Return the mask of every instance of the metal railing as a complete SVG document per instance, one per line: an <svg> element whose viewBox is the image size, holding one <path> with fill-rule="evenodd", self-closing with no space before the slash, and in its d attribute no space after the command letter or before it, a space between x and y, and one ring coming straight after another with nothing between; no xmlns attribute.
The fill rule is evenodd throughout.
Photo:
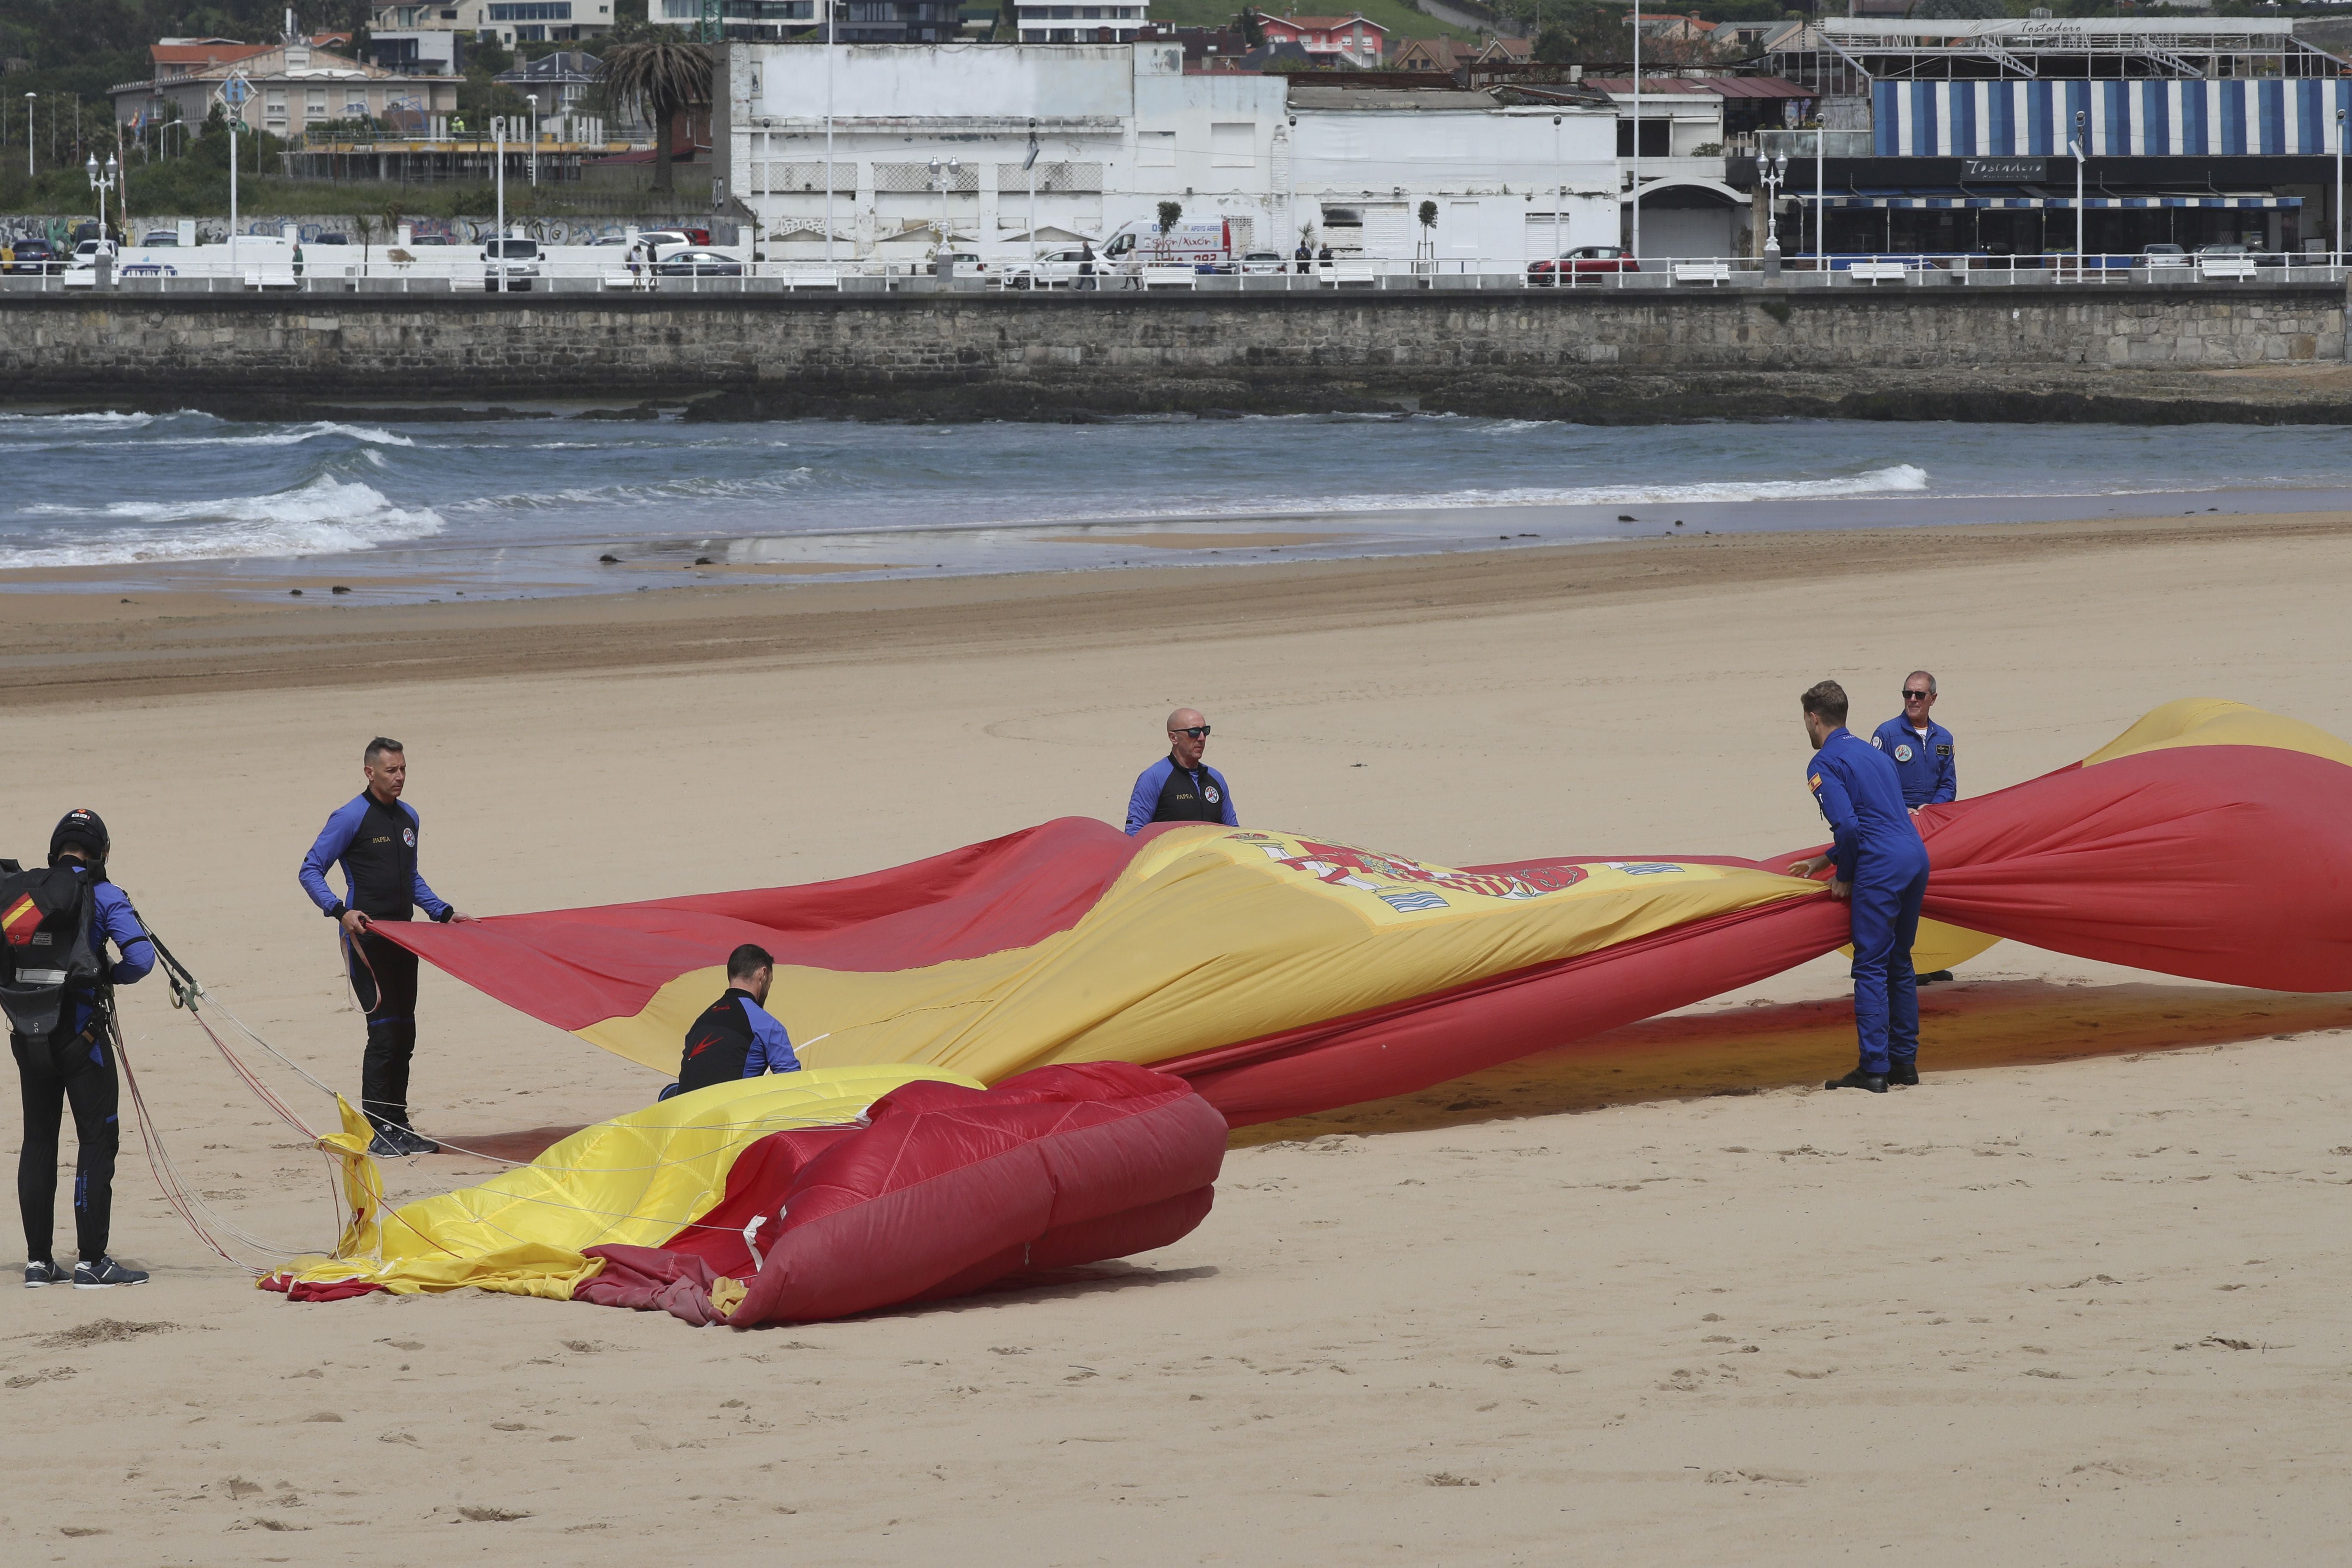
<svg viewBox="0 0 2352 1568"><path fill-rule="evenodd" d="M225 245L132 254L101 284L94 266L31 262L0 274L0 293L47 292L365 294L774 294L791 292L1030 292L1045 297L1168 292L1320 293L1352 290L1542 291L1774 287L1790 289L2052 285L2105 287L2344 282L2350 257L2325 252L2210 254L2152 257L2143 253L2022 256L1894 252L1785 256L1775 273L1753 257L1534 261L1455 258L1409 259L1346 258L1328 260L1138 266L1009 258L938 276L928 260L739 259L698 270L593 254L598 247L567 247L573 255L543 257L503 278L467 247L445 257L394 262L378 247L366 258L331 254L359 247L311 247L298 268L281 251L229 263Z"/></svg>

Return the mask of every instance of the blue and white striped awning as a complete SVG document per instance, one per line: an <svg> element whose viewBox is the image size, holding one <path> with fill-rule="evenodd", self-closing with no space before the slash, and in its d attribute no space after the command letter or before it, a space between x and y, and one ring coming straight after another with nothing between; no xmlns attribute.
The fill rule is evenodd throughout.
<svg viewBox="0 0 2352 1568"><path fill-rule="evenodd" d="M2067 156L2076 112L2084 113L2089 156L2333 156L2338 149L2337 110L2352 110L2352 79L1878 81L1873 87L1875 154L1882 156Z"/></svg>
<svg viewBox="0 0 2352 1568"><path fill-rule="evenodd" d="M1824 197L1792 192L1793 198L1803 203L1821 201L1830 209L1975 209L2005 210L2073 209L2076 204L2072 196L1831 194ZM2193 196L2158 195L2137 196L2085 196L2080 205L2086 209L2300 209L2303 198L2273 195L2242 195Z"/></svg>

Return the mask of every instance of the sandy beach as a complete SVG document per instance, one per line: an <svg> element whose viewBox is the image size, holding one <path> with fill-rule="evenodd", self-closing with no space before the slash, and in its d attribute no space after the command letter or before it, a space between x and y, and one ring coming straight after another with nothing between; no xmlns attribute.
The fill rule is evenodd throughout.
<svg viewBox="0 0 2352 1568"><path fill-rule="evenodd" d="M2352 999L2234 991L2001 944L1928 994L1923 1084L1880 1099L1806 1088L1852 1062L1835 957L1633 1029L1631 1066L1554 1052L1418 1095L1238 1134L1212 1216L1180 1246L1013 1292L801 1330L694 1331L667 1317L478 1294L299 1307L255 1290L165 1211L132 1138L118 1175L115 1253L156 1275L131 1292L17 1292L0 1329L0 1521L22 1562L185 1563L526 1555L589 1565L667 1554L822 1563L1806 1563L1880 1552L1933 1563L2239 1563L2332 1560L2352 1533L2343 1421ZM1875 724L1910 668L1935 668L1969 795L2069 763L2171 698L2229 696L2351 735L2352 514L2326 513L1671 539L1480 555L908 582L695 585L598 597L394 605L185 594L0 593L0 729L18 766L0 805L0 852L33 858L65 808L95 806L114 829L114 878L223 1002L321 1078L355 1082L362 1027L294 868L377 731L406 741L428 879L461 909L484 914L802 881L887 866L1066 814L1113 816L1176 702L1202 708L1244 818L1457 865L1560 853L1765 855L1817 842L1794 694L1834 675ZM644 1103L662 1080L426 971L414 1102L425 1131L503 1154ZM293 1248L332 1243L324 1163L265 1113L152 982L123 993L131 1059L181 1170L240 1226ZM487 1163L446 1153L388 1173L402 1198L479 1180Z"/></svg>

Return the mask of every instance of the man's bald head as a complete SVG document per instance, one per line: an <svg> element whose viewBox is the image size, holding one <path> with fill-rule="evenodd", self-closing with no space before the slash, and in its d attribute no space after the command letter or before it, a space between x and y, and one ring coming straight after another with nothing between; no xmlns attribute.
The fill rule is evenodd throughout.
<svg viewBox="0 0 2352 1568"><path fill-rule="evenodd" d="M1199 766L1210 728L1205 717L1199 710L1189 708L1177 708L1168 717L1167 725L1172 757L1179 765L1188 770Z"/></svg>

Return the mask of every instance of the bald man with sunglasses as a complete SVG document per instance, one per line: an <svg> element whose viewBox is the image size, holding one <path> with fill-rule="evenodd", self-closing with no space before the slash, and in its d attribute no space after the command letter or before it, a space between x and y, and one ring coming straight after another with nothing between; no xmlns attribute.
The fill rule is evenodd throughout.
<svg viewBox="0 0 2352 1568"><path fill-rule="evenodd" d="M1171 752L1141 773L1132 792L1124 831L1132 837L1148 825L1159 822L1194 822L1239 826L1230 787L1222 774L1202 760L1212 728L1200 711L1181 707L1170 714L1166 722Z"/></svg>

